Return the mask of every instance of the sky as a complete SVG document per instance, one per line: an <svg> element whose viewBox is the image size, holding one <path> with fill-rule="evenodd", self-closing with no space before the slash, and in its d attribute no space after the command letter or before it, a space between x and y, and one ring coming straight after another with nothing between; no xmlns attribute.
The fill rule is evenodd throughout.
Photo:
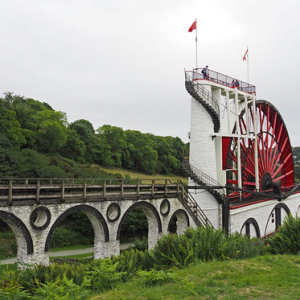
<svg viewBox="0 0 300 300"><path fill-rule="evenodd" d="M108 0L0 0L0 34L1 38L0 57L0 96L7 92L48 103L54 110L66 113L69 124L81 118L90 121L96 129L105 124L162 136L180 137L186 143L190 129L191 99L184 86L184 70L191 70L196 67L195 31L189 33L188 29L197 18L198 24L198 68L208 65L210 69L247 82L247 63L242 59L249 46L249 82L256 86L257 98L269 101L277 108L284 120L289 133L292 146L300 146L300 102L298 89L300 84L300 0L208 0Z"/></svg>

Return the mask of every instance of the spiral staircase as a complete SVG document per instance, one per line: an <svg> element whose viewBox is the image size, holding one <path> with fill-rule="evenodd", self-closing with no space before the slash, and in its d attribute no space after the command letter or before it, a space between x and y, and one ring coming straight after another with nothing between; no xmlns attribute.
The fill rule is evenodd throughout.
<svg viewBox="0 0 300 300"><path fill-rule="evenodd" d="M190 76L189 76L187 72L185 72L185 86L188 93L204 107L210 115L212 119L214 126L214 132L218 132L220 128L220 114L218 102L216 98L204 87L199 83L193 80L194 79Z"/></svg>

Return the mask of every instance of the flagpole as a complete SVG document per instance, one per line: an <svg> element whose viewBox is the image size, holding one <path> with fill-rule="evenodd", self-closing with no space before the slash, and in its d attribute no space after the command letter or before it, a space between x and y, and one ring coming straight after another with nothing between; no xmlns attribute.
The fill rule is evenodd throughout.
<svg viewBox="0 0 300 300"><path fill-rule="evenodd" d="M198 29L197 22L197 18L196 20L196 39L195 37L196 45L196 70L198 68L198 64L197 51L197 27Z"/></svg>
<svg viewBox="0 0 300 300"><path fill-rule="evenodd" d="M249 85L249 56L248 45L247 47L247 81Z"/></svg>

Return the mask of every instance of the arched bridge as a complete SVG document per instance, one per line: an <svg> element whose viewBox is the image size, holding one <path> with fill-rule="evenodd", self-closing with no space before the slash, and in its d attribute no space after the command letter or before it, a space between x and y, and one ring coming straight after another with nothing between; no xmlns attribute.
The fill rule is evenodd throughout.
<svg viewBox="0 0 300 300"><path fill-rule="evenodd" d="M144 212L148 221L148 240L149 248L153 247L161 235L168 233L171 219L176 215L177 221L177 233L183 233L187 226L205 225L211 225L206 217L191 195L186 190L181 180L161 179L150 180L146 179L129 180L119 179L34 179L21 179L11 178L9 179L0 179L0 218L7 223L15 234L17 241L17 257L19 264L49 264L49 258L48 254L51 238L54 231L64 219L68 215L79 211L83 212L89 219L94 230L94 255L95 259L119 255L120 251L120 234L123 222L130 211L137 207L141 208Z"/></svg>

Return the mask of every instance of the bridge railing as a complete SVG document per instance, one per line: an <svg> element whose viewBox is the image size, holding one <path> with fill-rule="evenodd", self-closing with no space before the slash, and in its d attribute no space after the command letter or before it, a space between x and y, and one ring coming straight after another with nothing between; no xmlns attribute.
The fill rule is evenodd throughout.
<svg viewBox="0 0 300 300"><path fill-rule="evenodd" d="M209 69L207 72L208 76L206 79L207 80L223 85L233 88L235 88L235 86L233 86L233 82L237 79ZM252 93L256 93L256 88L255 86L245 82L238 80L239 84L238 89L239 90L252 94ZM196 68L192 70L194 71L186 71L188 72L193 81L198 80L203 80L204 78L203 74L200 72L204 69L202 68Z"/></svg>
<svg viewBox="0 0 300 300"><path fill-rule="evenodd" d="M182 182L178 179L109 179L93 178L89 179L69 178L0 178L0 206L7 205L20 204L24 201L32 201L38 204L42 202L57 201L63 202L68 201L76 201L80 202L85 201L93 201L120 200L126 198L132 198L137 199L144 198L177 197L181 191Z"/></svg>

